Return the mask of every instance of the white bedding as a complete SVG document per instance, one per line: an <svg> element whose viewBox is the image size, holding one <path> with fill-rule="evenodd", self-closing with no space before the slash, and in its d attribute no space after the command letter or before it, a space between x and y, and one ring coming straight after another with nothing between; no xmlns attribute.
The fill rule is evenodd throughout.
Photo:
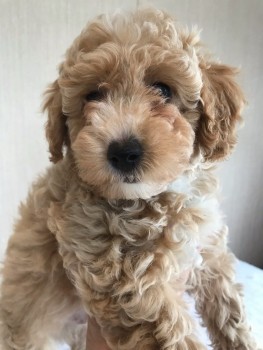
<svg viewBox="0 0 263 350"><path fill-rule="evenodd" d="M237 267L237 278L244 286L244 290L245 304L248 317L255 338L260 348L263 348L263 270L259 269L244 262L238 262Z"/></svg>

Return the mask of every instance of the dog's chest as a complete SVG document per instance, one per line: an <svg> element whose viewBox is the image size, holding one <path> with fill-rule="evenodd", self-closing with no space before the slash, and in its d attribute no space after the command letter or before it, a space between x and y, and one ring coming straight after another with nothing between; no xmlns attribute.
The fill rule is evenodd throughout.
<svg viewBox="0 0 263 350"><path fill-rule="evenodd" d="M189 192L177 187L148 200L114 201L94 201L91 196L84 194L81 200L79 195L73 202L71 197L69 203L66 202L62 209L62 217L57 220L58 233L61 243L61 253L65 248L75 254L75 250L89 269L93 285L102 280L105 290L111 286L122 277L135 280L149 276L155 271L154 276L166 281L200 264L202 260L202 251L210 243L210 239L222 228L221 217L217 200L212 191L198 190L200 184Z"/></svg>
<svg viewBox="0 0 263 350"><path fill-rule="evenodd" d="M177 199L177 207L174 208L174 212L170 216L172 229L167 239L172 240L176 242L180 242L181 247L176 253L177 259L181 270L191 268L202 264L202 251L208 248L213 240L214 235L218 234L222 230L223 224L222 215L220 211L216 190L217 184L213 177L208 173L196 181L192 181L188 178L184 178L177 181L169 188L174 192Z"/></svg>
<svg viewBox="0 0 263 350"><path fill-rule="evenodd" d="M220 231L222 226L222 222L217 200L214 196L199 196L195 194L171 191L158 196L147 201L133 201L127 204L120 204L112 211L107 212L107 223L110 233L113 237L120 236L122 241L122 245L123 259L131 259L133 264L137 264L135 256L139 260L140 255L148 256L154 256L150 259L160 259L160 255L165 260L170 260L169 264L174 267L174 272L181 272L185 270L201 264L202 260L202 250L206 248L214 234Z"/></svg>

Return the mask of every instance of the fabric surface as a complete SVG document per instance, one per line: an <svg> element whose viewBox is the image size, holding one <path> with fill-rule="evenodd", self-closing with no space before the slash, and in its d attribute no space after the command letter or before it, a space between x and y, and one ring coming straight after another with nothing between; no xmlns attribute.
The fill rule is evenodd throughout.
<svg viewBox="0 0 263 350"><path fill-rule="evenodd" d="M262 270L247 263L239 261L237 265L237 280L244 285L244 298L247 315L249 323L252 328L252 332L257 342L259 347L263 349L263 270Z"/></svg>

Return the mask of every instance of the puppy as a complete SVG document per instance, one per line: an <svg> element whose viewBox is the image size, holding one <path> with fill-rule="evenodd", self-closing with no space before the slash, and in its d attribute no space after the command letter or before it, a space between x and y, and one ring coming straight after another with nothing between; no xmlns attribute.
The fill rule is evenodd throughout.
<svg viewBox="0 0 263 350"><path fill-rule="evenodd" d="M233 257L226 245L227 229L223 222L217 199L217 182L213 173L214 165L229 155L236 142L235 131L244 102L243 94L235 81L237 70L213 61L200 44L198 33L187 30L161 11L150 9L126 15L100 16L88 25L72 44L59 68L59 76L47 90L44 108L48 114L46 133L53 165L33 185L25 204L21 205L20 216L8 246L3 272L1 310L3 350L35 350L50 349L56 340L70 342L72 349L84 349L85 326L77 326L75 321L83 310L89 315L95 317L110 348L116 350L200 350L206 348L195 336L195 327L182 296L182 291L186 289L194 296L197 310L209 332L212 346L217 350L255 350L256 346L249 333L244 314L239 286L234 282Z"/></svg>

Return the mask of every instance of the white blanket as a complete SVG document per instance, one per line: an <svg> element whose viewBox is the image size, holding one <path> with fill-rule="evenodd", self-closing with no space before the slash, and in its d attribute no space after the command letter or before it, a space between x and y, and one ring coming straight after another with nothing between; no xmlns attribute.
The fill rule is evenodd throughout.
<svg viewBox="0 0 263 350"><path fill-rule="evenodd" d="M259 347L263 349L263 270L262 270L244 262L239 261L237 265L237 280L244 285L244 298L247 315L249 323L252 328L252 332L257 342Z"/></svg>

